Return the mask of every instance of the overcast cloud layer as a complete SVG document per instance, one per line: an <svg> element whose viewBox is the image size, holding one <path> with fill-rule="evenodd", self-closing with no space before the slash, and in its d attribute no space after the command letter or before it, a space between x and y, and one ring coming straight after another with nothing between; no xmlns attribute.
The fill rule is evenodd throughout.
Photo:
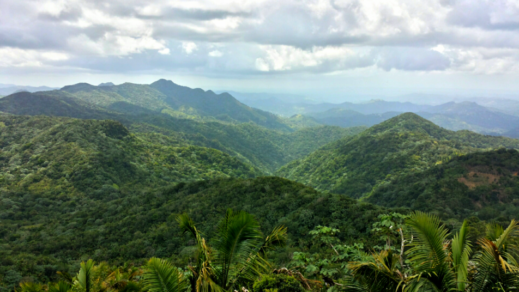
<svg viewBox="0 0 519 292"><path fill-rule="evenodd" d="M24 74L86 74L183 74L211 79L285 78L312 74L317 78L350 72L370 72L380 77L393 72L430 73L460 76L489 75L516 76L519 72L519 0L261 0L175 1L151 0L145 1L123 0L110 1L90 0L0 0L0 77L17 76L22 83Z"/></svg>

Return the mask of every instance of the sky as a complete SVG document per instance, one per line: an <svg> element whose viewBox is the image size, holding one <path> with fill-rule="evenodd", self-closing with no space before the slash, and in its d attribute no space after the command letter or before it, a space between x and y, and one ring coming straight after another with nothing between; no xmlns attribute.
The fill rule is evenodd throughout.
<svg viewBox="0 0 519 292"><path fill-rule="evenodd" d="M216 0L137 1L133 0L0 0L0 83L7 84L61 86L80 82L149 83L161 78L169 79L179 84L207 89L249 92L271 92L299 94L329 100L344 100L366 97L398 96L415 93L519 98L519 0Z"/></svg>

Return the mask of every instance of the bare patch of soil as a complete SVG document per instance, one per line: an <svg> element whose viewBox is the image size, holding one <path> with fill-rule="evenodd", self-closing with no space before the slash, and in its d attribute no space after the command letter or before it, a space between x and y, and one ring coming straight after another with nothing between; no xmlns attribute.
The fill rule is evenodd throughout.
<svg viewBox="0 0 519 292"><path fill-rule="evenodd" d="M458 182L465 184L469 189L473 189L479 186L486 185L494 183L498 183L500 178L500 175L472 171L468 173L467 178L463 177L458 178Z"/></svg>

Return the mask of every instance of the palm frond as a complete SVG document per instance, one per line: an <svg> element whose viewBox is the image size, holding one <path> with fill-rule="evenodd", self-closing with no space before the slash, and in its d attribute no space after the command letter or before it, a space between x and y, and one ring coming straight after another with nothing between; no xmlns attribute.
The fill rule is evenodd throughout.
<svg viewBox="0 0 519 292"><path fill-rule="evenodd" d="M183 274L179 272L177 268L170 263L168 261L156 258L153 258L148 261L143 274L143 283L147 291L154 292L182 292L187 290L187 283L183 276Z"/></svg>
<svg viewBox="0 0 519 292"><path fill-rule="evenodd" d="M455 235L451 243L453 267L456 273L457 277L457 285L459 291L465 291L467 283L468 273L468 267L469 257L471 252L471 248L470 243L467 238L468 232L468 222L464 221L459 233Z"/></svg>
<svg viewBox="0 0 519 292"><path fill-rule="evenodd" d="M198 277L195 284L197 292L220 292L225 290L214 280L215 278L215 273L212 267L206 263L204 263L204 266L200 268Z"/></svg>
<svg viewBox="0 0 519 292"><path fill-rule="evenodd" d="M85 292L90 292L92 287L92 274L95 262L91 259L90 259L86 262L82 262L80 265L80 270L77 275L77 278L80 285L84 290L85 288Z"/></svg>
<svg viewBox="0 0 519 292"><path fill-rule="evenodd" d="M474 291L485 291L492 288L498 284L507 287L516 287L519 283L519 268L506 260L501 253L498 246L491 240L485 238L480 241L481 250L476 259L478 264L476 274L474 277Z"/></svg>
<svg viewBox="0 0 519 292"><path fill-rule="evenodd" d="M44 292L45 290L43 285L39 283L27 282L23 282L25 283L20 283L21 292Z"/></svg>
<svg viewBox="0 0 519 292"><path fill-rule="evenodd" d="M242 266L239 270L243 270L243 266L252 264L250 258L257 253L256 247L260 245L261 235L259 224L252 215L245 212L241 212L235 213L230 210L228 210L226 215L217 228L217 234L214 245L215 255L215 263L220 267L219 272L219 285L226 289L229 282L230 271L232 266Z"/></svg>
<svg viewBox="0 0 519 292"><path fill-rule="evenodd" d="M71 285L68 283L63 281L59 281L59 282L49 286L47 291L50 292L67 292L71 290Z"/></svg>
<svg viewBox="0 0 519 292"><path fill-rule="evenodd" d="M397 269L397 265L399 262L399 255L394 253L390 250L385 250L378 253L374 253L371 257L367 257L365 261L353 262L348 265L348 267L352 272L354 278L358 284L355 289L362 286L367 288L367 291L403 291L401 290L405 285L405 276Z"/></svg>
<svg viewBox="0 0 519 292"><path fill-rule="evenodd" d="M197 239L200 235L200 234L195 225L193 221L188 214L184 213L177 216L177 221L179 225L179 226L183 232L188 232Z"/></svg>
<svg viewBox="0 0 519 292"><path fill-rule="evenodd" d="M272 250L278 247L280 247L285 246L287 239L287 228L283 226L278 226L266 237L261 247L260 248L259 252L261 255L265 255L265 254L268 250Z"/></svg>
<svg viewBox="0 0 519 292"><path fill-rule="evenodd" d="M490 240L491 241L495 241L503 234L504 230L502 226L498 224L496 224L490 223L486 225L486 238Z"/></svg>
<svg viewBox="0 0 519 292"><path fill-rule="evenodd" d="M407 252L410 261L417 272L438 288L442 289L455 286L455 275L450 271L448 263L449 259L446 249L447 248L446 241L447 243L448 230L441 223L440 219L436 216L420 212L416 212L408 218L407 223L411 228L411 232L414 238L415 238L410 248Z"/></svg>
<svg viewBox="0 0 519 292"><path fill-rule="evenodd" d="M506 250L507 245L511 242L512 239L516 238L519 234L519 225L517 221L513 220L512 219L510 224L501 234L495 241L496 246L501 250Z"/></svg>

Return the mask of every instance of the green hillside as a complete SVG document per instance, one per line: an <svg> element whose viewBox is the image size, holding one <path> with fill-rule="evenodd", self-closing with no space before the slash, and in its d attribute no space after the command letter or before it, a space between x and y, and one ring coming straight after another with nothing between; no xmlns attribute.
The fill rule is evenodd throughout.
<svg viewBox="0 0 519 292"><path fill-rule="evenodd" d="M80 120L65 118L9 116L0 116L0 186L3 191L17 190L45 196L60 196L71 197L85 195L108 196L119 190L132 189L144 189L168 184L172 182L189 181L222 177L254 177L263 173L259 170L218 150L193 146L181 141L178 145L166 145L153 143L132 134L120 123L112 121Z"/></svg>
<svg viewBox="0 0 519 292"><path fill-rule="evenodd" d="M0 273L10 270L26 275L35 275L40 282L56 278L56 270L68 269L62 263L74 265L81 259L93 258L97 261L106 260L113 262L130 261L154 256L169 257L174 253L176 262L185 264L192 250L175 221L176 214L187 212L197 222L201 222L200 229L209 239L213 236L216 222L221 218L227 209L244 210L255 215L265 232L280 224L287 226L290 233L291 246L302 247L310 243L309 231L317 225L332 225L344 231L338 236L347 243L355 239L367 242L371 236L368 231L371 224L379 214L388 211L383 208L338 195L322 194L307 186L277 177L263 177L254 179L226 179L203 181L147 191L137 188L113 190L110 196L53 196L49 196L22 190L0 192L0 256L4 257L0 263ZM279 262L288 261L291 254L287 250L277 255Z"/></svg>
<svg viewBox="0 0 519 292"><path fill-rule="evenodd" d="M141 124L153 125L155 130L167 134L163 129L179 133L183 133L195 138L201 136L210 141L214 141L221 145L219 149L233 155L238 155L245 158L253 164L267 172L273 172L286 163L304 156L326 144L344 137L355 135L363 131L364 127L343 128L330 126L323 126L303 129L292 133L284 133L270 130L252 123L230 124L223 124L216 122L201 122L184 119L175 119L167 116L150 115L133 118ZM154 131L151 127L139 128L134 124L129 128L133 131Z"/></svg>
<svg viewBox="0 0 519 292"><path fill-rule="evenodd" d="M191 119L177 118L125 102L116 102L108 109L92 105L61 91L37 93L18 93L0 100L0 111L15 114L61 116L88 119L113 119L121 122L133 132L147 134L152 132L169 136L175 140L184 140L186 145L193 145L217 149L240 159L244 162L252 164L267 173L272 173L281 166L295 159L303 157L321 146L344 137L360 133L364 128L343 128L327 126L308 128L293 132L281 132L265 128L254 123L224 123L216 121L207 121Z"/></svg>
<svg viewBox="0 0 519 292"><path fill-rule="evenodd" d="M254 165L267 173L272 173L281 166L295 159L303 157L321 146L344 137L360 133L365 128L359 127L346 129L332 126L325 126L306 128L293 132L271 130L251 122L245 123L230 123L173 117L168 114L164 114L124 101L115 102L107 108L97 106L79 99L64 91L52 91L37 93L18 93L0 100L0 112L16 114L60 116L87 119L112 119L121 122L133 132L146 133L158 133L178 139L185 140L186 144L218 149L243 161ZM65 88L75 94L86 91L83 87L97 91L106 88L82 84ZM113 86L106 90L115 90ZM79 87L73 92L74 87Z"/></svg>
<svg viewBox="0 0 519 292"><path fill-rule="evenodd" d="M288 229L288 246L267 253L272 265L267 268L269 274L246 282L247 287L269 281L273 268L288 267L288 272L316 285L313 290L320 291L327 285L372 284L371 278L357 280L349 276L360 272L355 267L361 259L369 266L378 259L392 260L392 269L405 269L411 276L406 281L418 279L421 262L407 255L418 236L410 230L416 226L405 217L414 210L424 210L439 215L445 222L434 219L438 228L470 230L470 241L476 243L485 234L485 220L502 224L515 217L519 209L519 152L512 150L482 151L497 148L519 148L519 140L475 134L468 131L453 132L441 128L414 114L404 114L368 129L324 126L306 128L290 133L271 130L253 123L232 123L175 118L126 102L116 102L119 113L81 101L68 95L63 98L42 99L28 114L79 114L107 116L122 121L77 119L64 117L0 115L0 289L10 291L17 289L27 292L54 291L35 283L63 280L67 272L77 273L80 262L92 259L104 267L108 278L125 284L124 274L111 273L114 265L124 266L120 271L141 268L150 257L166 258L189 275L198 250L194 240L183 232L176 221L179 214L187 213L196 223L208 246L218 245L222 229L216 226L229 208L252 214L264 235L280 224ZM6 111L30 110L30 101L41 97L33 94L18 104L11 100L3 104ZM278 172L293 177L302 183L279 177L263 177L269 170L297 158ZM452 237L448 235L435 241L440 247ZM55 112L44 112L45 104L55 104ZM471 260L481 266L477 253ZM75 291L83 291L75 279ZM474 215L463 226L461 220ZM99 286L108 287L110 279Z"/></svg>
<svg viewBox="0 0 519 292"><path fill-rule="evenodd" d="M291 128L296 129L300 129L310 127L314 127L323 125L323 124L308 116L299 114L296 114L285 120L286 122Z"/></svg>
<svg viewBox="0 0 519 292"><path fill-rule="evenodd" d="M496 151L474 153L456 157L447 163L435 166L423 172L408 174L381 186L376 189L367 201L381 205L403 207L435 213L444 218L457 218L461 219L473 216L477 216L484 220L491 220L499 217L505 220L515 219L519 211L519 151L501 149Z"/></svg>
<svg viewBox="0 0 519 292"><path fill-rule="evenodd" d="M63 87L60 91L66 92L83 101L100 106L107 107L116 102L125 102L158 112L167 107L167 103L165 102L166 96L147 85L143 85L128 83L116 86L95 86L85 83L81 83Z"/></svg>
<svg viewBox="0 0 519 292"><path fill-rule="evenodd" d="M398 116L373 127L354 137L345 138L327 145L323 147L304 158L290 163L280 169L276 174L315 187L319 190L324 190L359 198L368 194L375 188L409 173L424 171L432 166L446 162L452 158L466 153L503 147L508 148L519 148L519 140L500 137L486 136L467 131L452 132L439 127L415 114L407 113Z"/></svg>
<svg viewBox="0 0 519 292"><path fill-rule="evenodd" d="M82 102L66 92L54 91L49 92L39 92L35 93L21 92L10 95L0 99L0 112L9 113L19 115L37 115L58 116L71 117L85 119L106 119L110 118L119 120L124 119L121 115L103 109L87 103Z"/></svg>

